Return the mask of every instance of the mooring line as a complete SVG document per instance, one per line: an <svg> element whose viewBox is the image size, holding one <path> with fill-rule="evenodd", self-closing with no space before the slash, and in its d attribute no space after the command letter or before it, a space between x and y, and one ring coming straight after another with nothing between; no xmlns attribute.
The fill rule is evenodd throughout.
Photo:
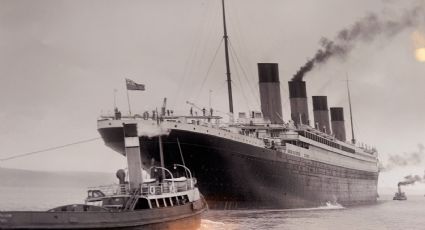
<svg viewBox="0 0 425 230"><path fill-rule="evenodd" d="M24 157L40 153L46 152L63 148L71 146L85 143L94 141L102 138L100 137L95 137L97 138L93 138L79 141L63 145L49 148L35 151L20 154L16 154L16 155L0 159L0 162L2 162L15 159Z"/></svg>

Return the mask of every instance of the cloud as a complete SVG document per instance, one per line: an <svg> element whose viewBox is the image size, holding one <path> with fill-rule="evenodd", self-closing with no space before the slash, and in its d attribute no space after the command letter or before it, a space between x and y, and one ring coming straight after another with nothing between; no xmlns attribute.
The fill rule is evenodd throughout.
<svg viewBox="0 0 425 230"><path fill-rule="evenodd" d="M413 166L418 165L422 163L424 159L424 152L425 148L423 144L419 143L421 144L418 144L418 151L409 152L400 154L390 154L388 159L388 163L386 165L382 164L381 165L381 171L388 171L393 169L397 167L402 167Z"/></svg>

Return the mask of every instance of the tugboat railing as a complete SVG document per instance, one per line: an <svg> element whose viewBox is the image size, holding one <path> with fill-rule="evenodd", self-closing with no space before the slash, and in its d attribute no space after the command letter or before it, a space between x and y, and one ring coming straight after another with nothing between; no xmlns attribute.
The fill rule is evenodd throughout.
<svg viewBox="0 0 425 230"><path fill-rule="evenodd" d="M156 182L157 183L142 184L140 190L141 195L145 196L154 195L158 195L175 193L188 191L194 189L196 184L196 178L186 178L188 179L178 181L176 180L172 181L168 181L160 183ZM110 184L112 185L107 185L91 187L88 188L88 194L89 192L88 199L98 198L106 196L127 195L131 195L129 184Z"/></svg>
<svg viewBox="0 0 425 230"><path fill-rule="evenodd" d="M164 194L181 192L188 191L194 189L196 183L196 179L194 178L190 178L192 179L187 179L183 181L175 181L169 182L171 181L160 183L152 184L146 184L142 185L141 194L144 195L159 195Z"/></svg>
<svg viewBox="0 0 425 230"><path fill-rule="evenodd" d="M112 184L110 185L106 185L98 186L88 187L88 191L100 191L105 195L124 195L129 194L130 189L129 184Z"/></svg>

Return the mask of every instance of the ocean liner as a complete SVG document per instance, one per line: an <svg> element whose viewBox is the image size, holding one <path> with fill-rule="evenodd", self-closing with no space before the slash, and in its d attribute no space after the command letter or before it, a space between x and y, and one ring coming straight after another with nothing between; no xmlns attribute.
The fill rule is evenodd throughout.
<svg viewBox="0 0 425 230"><path fill-rule="evenodd" d="M202 110L202 115L189 114L185 116L177 116L172 113L167 113L164 106L160 112L129 116L121 116L117 109L114 116L101 116L97 122L98 130L106 145L121 154L125 154L123 131L123 124L137 124L143 168L147 169L155 165L166 167L178 162L188 166L199 180L198 185L211 209L285 208L313 207L329 202L337 202L343 205L367 204L377 202L378 156L375 149L356 145L353 132L351 142L346 139L343 107L328 107L326 96L312 96L314 124L310 124L307 99L306 82L297 80L289 82L289 90L291 117L289 122L283 122L278 63L258 63L258 69L261 112L238 113L238 120L224 124L220 116L213 115L212 111ZM229 111L233 116L233 106L230 68L228 54L228 40L224 4L222 0L225 50L229 103Z"/></svg>

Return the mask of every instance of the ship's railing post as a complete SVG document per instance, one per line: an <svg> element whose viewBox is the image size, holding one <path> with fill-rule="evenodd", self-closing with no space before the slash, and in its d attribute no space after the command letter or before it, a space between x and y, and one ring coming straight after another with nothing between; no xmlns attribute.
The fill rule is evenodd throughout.
<svg viewBox="0 0 425 230"><path fill-rule="evenodd" d="M176 167L178 166L183 167L185 170L186 171L188 172L190 181L190 189L194 188L193 187L193 183L191 171L184 165L178 164L174 164L174 169L178 168ZM186 189L187 191L187 188Z"/></svg>
<svg viewBox="0 0 425 230"><path fill-rule="evenodd" d="M172 171L170 171L166 168L164 167L154 166L155 170L159 168L160 169L169 173L171 177L171 183L172 181L171 185L170 192L174 192L174 178L171 172ZM161 192L163 188L163 184L160 184L161 190ZM163 179L165 179L164 177Z"/></svg>

